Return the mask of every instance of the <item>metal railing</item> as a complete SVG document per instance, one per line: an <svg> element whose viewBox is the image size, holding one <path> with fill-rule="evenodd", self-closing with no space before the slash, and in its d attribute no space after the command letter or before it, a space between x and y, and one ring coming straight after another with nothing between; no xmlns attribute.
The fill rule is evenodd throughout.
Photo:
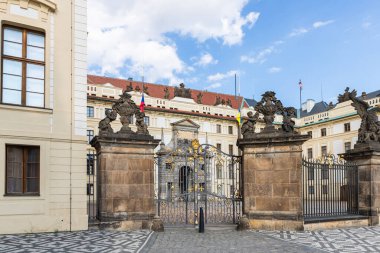
<svg viewBox="0 0 380 253"><path fill-rule="evenodd" d="M303 159L302 163L303 179L303 210L305 221L309 220L314 220L354 215L359 214L358 209L358 166L331 155L325 158L317 160L307 160Z"/></svg>
<svg viewBox="0 0 380 253"><path fill-rule="evenodd" d="M97 220L97 202L96 204L97 196L97 182L96 178L97 172L97 163L96 152L93 150L88 150L87 157L87 200L87 212L89 220L89 221L93 221Z"/></svg>

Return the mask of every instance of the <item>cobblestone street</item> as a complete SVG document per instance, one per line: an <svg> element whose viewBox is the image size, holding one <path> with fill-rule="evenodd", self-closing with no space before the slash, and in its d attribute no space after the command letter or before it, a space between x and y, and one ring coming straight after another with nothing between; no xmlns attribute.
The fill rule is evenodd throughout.
<svg viewBox="0 0 380 253"><path fill-rule="evenodd" d="M127 252L132 253L161 253L192 252L200 253L205 252L209 253L240 252L279 252L283 253L294 252L318 253L323 252L343 253L366 252L380 252L380 227L369 227L346 229L341 229L312 232L266 231L255 231L237 232L231 227L209 227L204 234L200 234L193 228L174 228L168 229L163 233L152 233L148 231L130 231L126 232L100 231L96 230L70 233L66 232L0 236L0 253L7 253L48 253L52 252L85 253L98 253L102 252L109 253Z"/></svg>

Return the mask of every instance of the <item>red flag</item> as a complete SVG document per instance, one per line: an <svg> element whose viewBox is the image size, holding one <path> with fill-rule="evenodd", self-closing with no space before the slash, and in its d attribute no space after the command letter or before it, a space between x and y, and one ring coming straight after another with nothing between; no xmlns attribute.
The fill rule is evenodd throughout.
<svg viewBox="0 0 380 253"><path fill-rule="evenodd" d="M144 112L145 103L144 98L144 93L142 93L142 96L140 104L139 108L140 106L140 111L143 112Z"/></svg>

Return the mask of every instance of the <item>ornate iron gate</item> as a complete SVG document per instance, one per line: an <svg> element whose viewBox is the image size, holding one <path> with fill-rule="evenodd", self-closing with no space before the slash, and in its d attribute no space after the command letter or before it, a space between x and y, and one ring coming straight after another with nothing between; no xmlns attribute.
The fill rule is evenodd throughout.
<svg viewBox="0 0 380 253"><path fill-rule="evenodd" d="M303 205L305 221L314 221L329 218L336 218L344 216L350 216L359 214L358 209L358 194L359 190L358 177L358 168L356 164L345 161L339 157L337 158L331 155L315 161L310 159L302 161L303 169Z"/></svg>
<svg viewBox="0 0 380 253"><path fill-rule="evenodd" d="M157 195L157 213L166 225L184 225L188 224L195 225L198 223L198 214L201 206L203 207L206 224L236 224L239 220L242 212L241 181L241 157L227 154L223 152L211 145L200 145L196 139L191 142L179 144L176 149L170 153L158 153L156 157L157 181L156 187Z"/></svg>

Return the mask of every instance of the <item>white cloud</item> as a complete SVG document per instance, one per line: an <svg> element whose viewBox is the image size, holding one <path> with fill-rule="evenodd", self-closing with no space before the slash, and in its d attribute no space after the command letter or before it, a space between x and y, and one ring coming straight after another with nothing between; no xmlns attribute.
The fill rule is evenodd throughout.
<svg viewBox="0 0 380 253"><path fill-rule="evenodd" d="M225 73L217 73L213 75L208 76L208 81L213 82L222 80L227 78L232 77L236 74L238 74L238 71L234 70L230 70L232 71L229 71Z"/></svg>
<svg viewBox="0 0 380 253"><path fill-rule="evenodd" d="M362 23L362 27L363 29L367 29L371 27L370 26L373 24L370 22L366 21Z"/></svg>
<svg viewBox="0 0 380 253"><path fill-rule="evenodd" d="M124 1L114 0L97 0L88 5L88 60L90 68L96 69L97 74L112 74L120 76L124 69L128 71L127 75L139 75L143 66L146 79L152 82L165 79L167 80L176 79L178 75L191 70L179 57L175 43L166 34L174 33L193 38L201 43L210 39L214 39L226 45L240 44L244 36L243 28L251 28L259 18L259 13L251 12L246 15L241 14L243 7L249 2L245 0L209 0L206 5L203 0L180 1L172 0L147 0L143 1L133 0Z"/></svg>
<svg viewBox="0 0 380 253"><path fill-rule="evenodd" d="M310 31L309 30L305 28L297 28L299 29L295 29L287 36L292 37L293 37L301 35L306 33Z"/></svg>
<svg viewBox="0 0 380 253"><path fill-rule="evenodd" d="M331 24L335 22L334 20L328 20L326 21L317 21L313 23L313 28L317 29L324 26Z"/></svg>
<svg viewBox="0 0 380 253"><path fill-rule="evenodd" d="M268 69L268 72L272 74L275 73L281 72L282 70L282 68L280 67L272 67Z"/></svg>
<svg viewBox="0 0 380 253"><path fill-rule="evenodd" d="M260 64L264 63L267 59L267 57L275 51L275 47L274 46L270 46L270 47L264 49L260 51L255 55L251 56L247 55L242 55L240 59L241 62L254 63L260 63Z"/></svg>
<svg viewBox="0 0 380 253"><path fill-rule="evenodd" d="M213 84L212 84L208 86L207 85L204 89L206 90L218 88L222 86L221 83L215 83Z"/></svg>
<svg viewBox="0 0 380 253"><path fill-rule="evenodd" d="M210 53L206 53L202 55L195 64L195 65L200 66L206 66L212 64L217 64L218 62L218 60L214 59L212 55Z"/></svg>

